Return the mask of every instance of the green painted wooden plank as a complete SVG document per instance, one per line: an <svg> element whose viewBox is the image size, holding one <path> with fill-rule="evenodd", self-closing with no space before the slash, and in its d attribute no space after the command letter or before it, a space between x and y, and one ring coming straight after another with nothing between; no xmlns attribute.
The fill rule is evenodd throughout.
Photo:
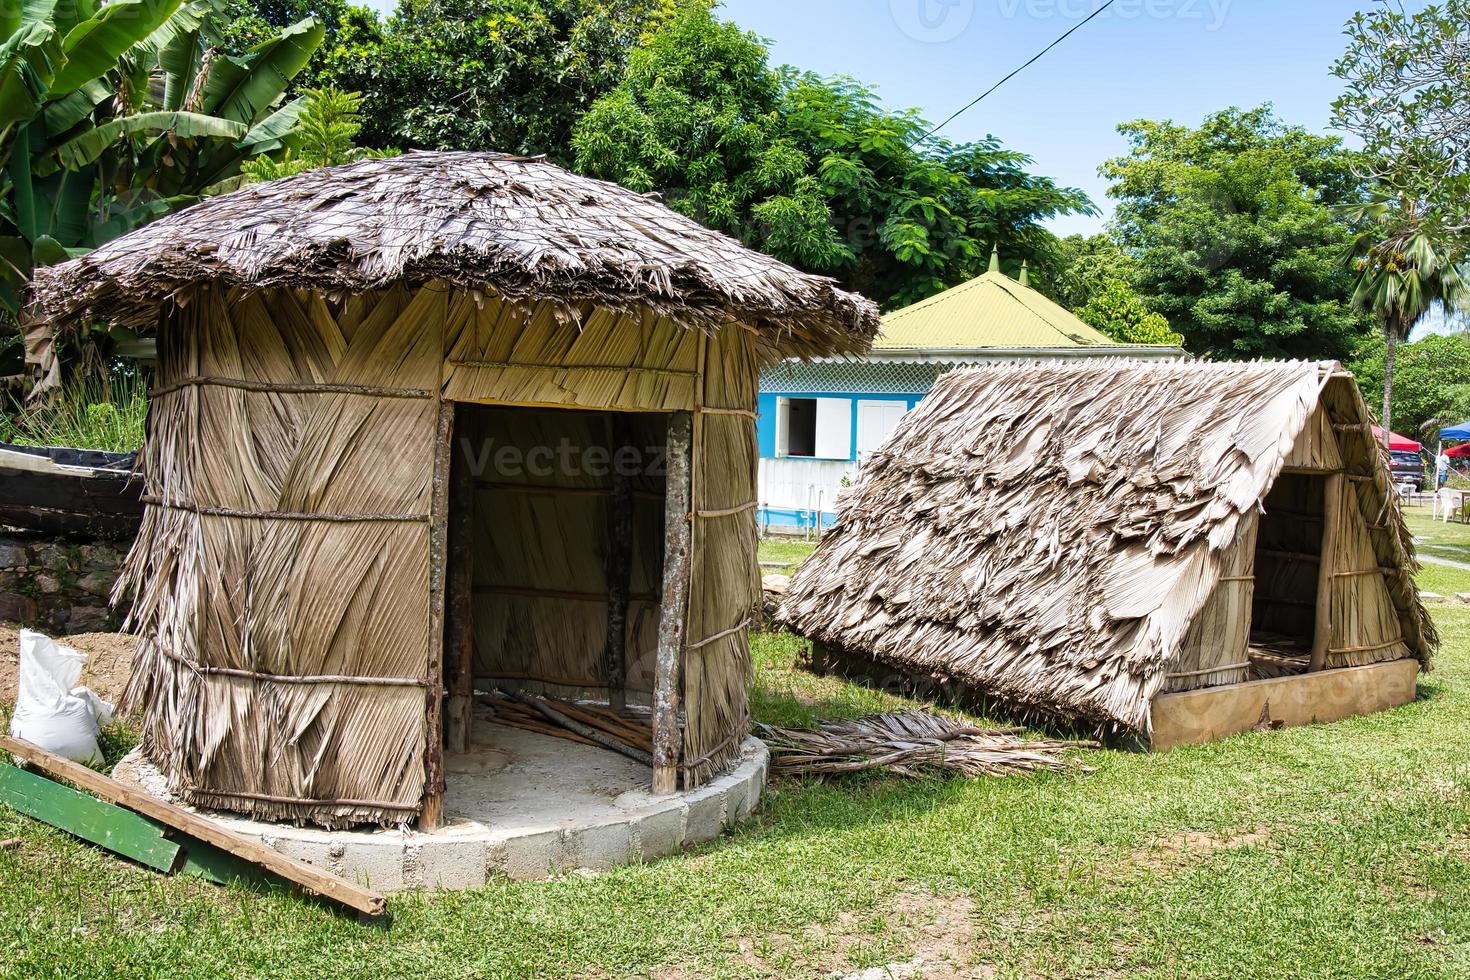
<svg viewBox="0 0 1470 980"><path fill-rule="evenodd" d="M0 801L27 815L161 871L168 872L174 865L179 849L179 844L164 838L162 825L149 819L15 766L0 764Z"/></svg>
<svg viewBox="0 0 1470 980"><path fill-rule="evenodd" d="M259 866L208 843L184 835L179 840L185 858L178 868L179 873L197 876L222 885L234 882L267 888L281 886L281 880Z"/></svg>

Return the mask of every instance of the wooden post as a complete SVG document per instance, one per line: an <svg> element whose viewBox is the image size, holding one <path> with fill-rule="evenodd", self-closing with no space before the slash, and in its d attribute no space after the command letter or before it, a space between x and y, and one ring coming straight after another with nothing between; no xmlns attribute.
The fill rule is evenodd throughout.
<svg viewBox="0 0 1470 980"><path fill-rule="evenodd" d="M445 743L447 752L465 752L470 745L473 725L474 684L473 673L474 664L473 581L474 475L463 452L454 452L451 446L449 467L451 486L448 502L446 645L446 658L448 697L446 702Z"/></svg>
<svg viewBox="0 0 1470 980"><path fill-rule="evenodd" d="M611 454L610 483L607 512L608 540L607 553L608 611L606 640L604 656L610 706L620 712L626 705L626 634L629 603L634 517L634 497L633 476L626 461L620 465L619 452L633 442L628 421L621 413L613 413L609 427L609 449Z"/></svg>
<svg viewBox="0 0 1470 980"><path fill-rule="evenodd" d="M445 591L449 487L450 483L449 466L453 428L454 404L441 398L439 404L432 484L431 521L429 531L430 566L429 627L429 660L426 675L432 680L426 693L425 770L424 798L418 821L419 830L435 830L441 825L445 780L443 762L444 637Z"/></svg>
<svg viewBox="0 0 1470 980"><path fill-rule="evenodd" d="M1309 673L1324 669L1332 633L1331 614L1335 544L1340 522L1341 496L1344 480L1342 472L1334 472L1324 479L1323 524L1319 558L1313 641L1308 668Z"/></svg>
<svg viewBox="0 0 1470 980"><path fill-rule="evenodd" d="M667 469L665 513L665 546L661 594L662 598L655 667L653 729L653 749L654 771L652 789L656 794L673 792L677 787L679 750L681 739L678 721L680 673L684 651L691 551L691 469L692 419L688 411L671 412L668 424L666 446Z"/></svg>

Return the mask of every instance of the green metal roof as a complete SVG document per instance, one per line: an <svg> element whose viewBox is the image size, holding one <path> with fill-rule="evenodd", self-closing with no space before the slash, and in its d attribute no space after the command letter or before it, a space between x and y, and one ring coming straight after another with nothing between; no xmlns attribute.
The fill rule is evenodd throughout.
<svg viewBox="0 0 1470 980"><path fill-rule="evenodd" d="M873 350L978 350L986 348L1045 348L1122 346L1037 291L995 270L883 317L880 332L873 345Z"/></svg>

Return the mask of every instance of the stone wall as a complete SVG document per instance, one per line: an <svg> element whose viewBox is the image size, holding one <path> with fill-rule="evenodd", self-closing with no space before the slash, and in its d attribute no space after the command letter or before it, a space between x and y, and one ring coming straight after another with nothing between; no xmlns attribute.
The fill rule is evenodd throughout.
<svg viewBox="0 0 1470 980"><path fill-rule="evenodd" d="M55 635L115 630L125 610L112 611L106 601L129 545L125 543L69 542L47 535L22 531L0 530L0 620L17 623Z"/></svg>

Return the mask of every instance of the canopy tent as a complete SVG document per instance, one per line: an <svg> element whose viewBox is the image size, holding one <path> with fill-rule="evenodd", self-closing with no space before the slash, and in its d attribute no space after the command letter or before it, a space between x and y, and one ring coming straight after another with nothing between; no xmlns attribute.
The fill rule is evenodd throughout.
<svg viewBox="0 0 1470 980"><path fill-rule="evenodd" d="M1439 431L1439 436L1441 440L1470 440L1470 420L1453 426L1442 427Z"/></svg>
<svg viewBox="0 0 1470 980"><path fill-rule="evenodd" d="M1447 448L1443 450L1444 455L1453 458L1470 458L1470 443L1463 444Z"/></svg>
<svg viewBox="0 0 1470 980"><path fill-rule="evenodd" d="M1389 450L1394 451L1422 452L1424 447L1421 443L1390 431ZM1372 430L1375 441L1382 445L1383 433L1382 428L1375 425Z"/></svg>

